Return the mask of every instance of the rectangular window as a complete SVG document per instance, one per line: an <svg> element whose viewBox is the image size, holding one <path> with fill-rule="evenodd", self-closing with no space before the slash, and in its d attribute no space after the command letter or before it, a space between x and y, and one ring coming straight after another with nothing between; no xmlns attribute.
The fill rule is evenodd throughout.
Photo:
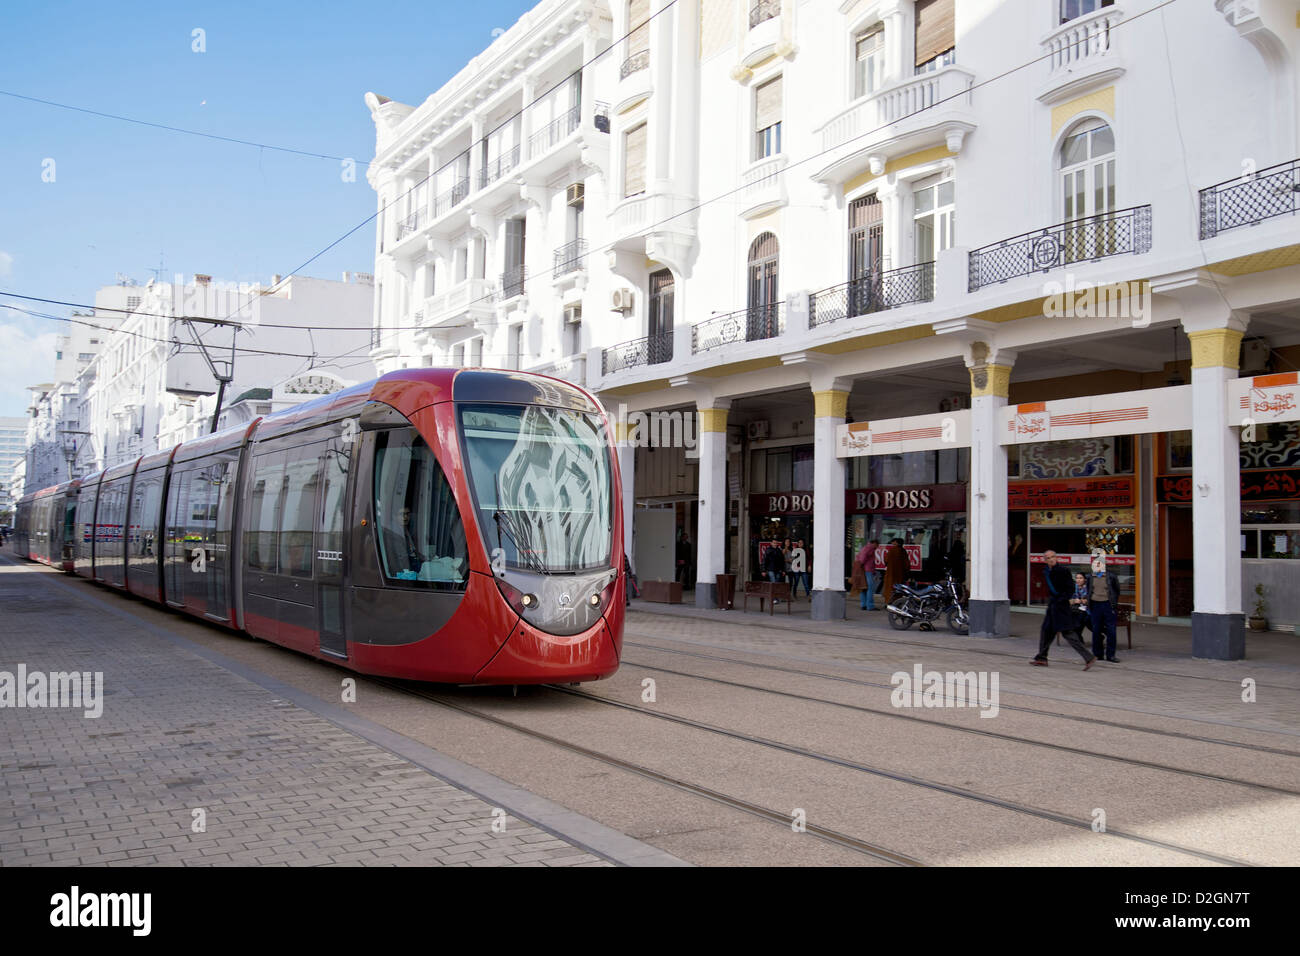
<svg viewBox="0 0 1300 956"><path fill-rule="evenodd" d="M483 363L483 337L479 336L471 340L469 354L469 363L471 367L482 367Z"/></svg>
<svg viewBox="0 0 1300 956"><path fill-rule="evenodd" d="M877 27L858 37L855 44L854 87L854 99L874 93L883 85L884 63L883 28Z"/></svg>
<svg viewBox="0 0 1300 956"><path fill-rule="evenodd" d="M1113 5L1113 0L1060 0L1060 23L1064 24L1074 19Z"/></svg>
<svg viewBox="0 0 1300 956"><path fill-rule="evenodd" d="M517 370L522 369L523 365L523 323L510 327L510 367Z"/></svg>
<svg viewBox="0 0 1300 956"><path fill-rule="evenodd" d="M955 50L955 0L917 0L915 7L915 65L919 73L944 64L942 59L947 55L947 63L952 61L951 53Z"/></svg>
<svg viewBox="0 0 1300 956"><path fill-rule="evenodd" d="M628 7L628 39L627 54L629 58L649 50L649 32L650 0L630 0Z"/></svg>
<svg viewBox="0 0 1300 956"><path fill-rule="evenodd" d="M265 454L254 459L254 469L251 487L248 529L246 535L247 567L273 574L277 571L279 509L283 493L284 457L277 454Z"/></svg>
<svg viewBox="0 0 1300 956"><path fill-rule="evenodd" d="M781 152L782 89L782 77L778 76L758 87L755 94L755 161Z"/></svg>
<svg viewBox="0 0 1300 956"><path fill-rule="evenodd" d="M646 192L646 170L647 124L643 123L624 133L624 197L630 197Z"/></svg>
<svg viewBox="0 0 1300 956"><path fill-rule="evenodd" d="M324 448L324 444L316 443L289 450L285 473L285 496L281 522L279 544L279 561L280 573L296 577L312 578L313 556L313 522L319 478L318 455Z"/></svg>
<svg viewBox="0 0 1300 956"><path fill-rule="evenodd" d="M433 453L413 428L380 431L376 444L373 494L382 570L391 584L462 590L468 574L467 546L460 512L449 485Z"/></svg>
<svg viewBox="0 0 1300 956"><path fill-rule="evenodd" d="M941 174L918 182L914 187L914 221L915 263L935 261L938 253L953 246L955 239L955 190L952 179L940 180Z"/></svg>

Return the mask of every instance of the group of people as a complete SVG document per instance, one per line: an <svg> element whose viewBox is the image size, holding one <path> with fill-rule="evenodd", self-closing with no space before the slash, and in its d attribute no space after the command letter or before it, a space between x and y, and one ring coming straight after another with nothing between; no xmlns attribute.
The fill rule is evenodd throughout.
<svg viewBox="0 0 1300 956"><path fill-rule="evenodd" d="M860 606L862 610L876 611L875 596L878 587L888 605L895 586L905 580L908 572L908 561L903 549L901 539L894 537L884 551L883 587L880 578L881 573L877 568L877 551L881 549L879 539L873 538L866 542L855 557L851 574L850 595L855 591L860 592Z"/></svg>
<svg viewBox="0 0 1300 956"><path fill-rule="evenodd" d="M1107 568L1104 553L1094 552L1090 574L1079 572L1072 575L1055 552L1050 550L1044 553L1044 578L1048 592L1048 605L1041 630L1038 653L1030 662L1036 666L1048 666L1048 653L1052 641L1059 633L1084 660L1084 670L1088 670L1099 658L1111 663L1120 663L1116 656L1117 640L1116 628L1120 598L1120 591L1117 576ZM1091 653L1082 640L1082 631L1086 626L1092 633Z"/></svg>
<svg viewBox="0 0 1300 956"><path fill-rule="evenodd" d="M762 561L763 572L771 583L789 583L792 598L798 597L798 586L802 581L805 591L805 596L810 596L812 555L804 540L786 538L783 542L774 538L765 550Z"/></svg>

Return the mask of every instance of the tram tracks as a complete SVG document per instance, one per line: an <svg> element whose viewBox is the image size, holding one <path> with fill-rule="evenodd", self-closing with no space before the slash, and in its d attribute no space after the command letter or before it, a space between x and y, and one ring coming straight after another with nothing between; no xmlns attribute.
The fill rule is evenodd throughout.
<svg viewBox="0 0 1300 956"><path fill-rule="evenodd" d="M613 755L587 747L465 705L440 694L386 679L370 677L370 681L405 695L417 697L464 715L508 729L575 754L671 787L788 828L793 824L791 815L724 793ZM926 865L915 858L808 821L803 821L803 832L825 842L854 851L894 866L922 866Z"/></svg>
<svg viewBox="0 0 1300 956"><path fill-rule="evenodd" d="M1046 709L1001 703L999 709L1149 734L1290 757L1300 757L1300 751L1201 735L1094 717L1063 713ZM625 640L625 647L634 647L656 652L686 656L710 661L866 687L893 690L893 685L885 682L873 681L816 671L711 654L633 641ZM858 665L828 663L828 666L854 667ZM638 666L634 662L624 659L623 665ZM814 698L825 703L836 702ZM642 637L647 635L628 635Z"/></svg>

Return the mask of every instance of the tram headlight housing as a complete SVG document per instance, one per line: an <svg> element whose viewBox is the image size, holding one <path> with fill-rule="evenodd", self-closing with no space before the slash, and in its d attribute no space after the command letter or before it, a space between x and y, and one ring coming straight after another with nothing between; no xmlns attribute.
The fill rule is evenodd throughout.
<svg viewBox="0 0 1300 956"><path fill-rule="evenodd" d="M589 603L593 608L601 606L601 595L594 593L589 596Z"/></svg>

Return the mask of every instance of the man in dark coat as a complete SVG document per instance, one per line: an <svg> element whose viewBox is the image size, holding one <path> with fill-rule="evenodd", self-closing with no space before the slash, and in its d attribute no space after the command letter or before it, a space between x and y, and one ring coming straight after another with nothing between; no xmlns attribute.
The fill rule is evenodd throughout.
<svg viewBox="0 0 1300 956"><path fill-rule="evenodd" d="M1092 574L1087 578L1088 596L1087 608L1090 618L1090 628L1092 632L1092 652L1098 657L1112 663L1120 662L1116 656L1117 640L1116 626L1118 615L1120 592L1117 574L1108 570L1103 553L1096 552L1092 564Z"/></svg>
<svg viewBox="0 0 1300 956"><path fill-rule="evenodd" d="M885 560L884 578L881 592L887 607L892 600L895 586L902 583L906 580L909 566L907 557L902 546L901 539L893 537L886 551Z"/></svg>
<svg viewBox="0 0 1300 956"><path fill-rule="evenodd" d="M1038 653L1031 662L1036 666L1048 666L1048 654L1052 640L1059 632L1085 661L1084 670L1088 670L1097 658L1082 644L1080 628L1070 601L1074 591L1073 577L1054 551L1049 550L1044 553L1044 577L1049 596L1049 600L1040 634Z"/></svg>

